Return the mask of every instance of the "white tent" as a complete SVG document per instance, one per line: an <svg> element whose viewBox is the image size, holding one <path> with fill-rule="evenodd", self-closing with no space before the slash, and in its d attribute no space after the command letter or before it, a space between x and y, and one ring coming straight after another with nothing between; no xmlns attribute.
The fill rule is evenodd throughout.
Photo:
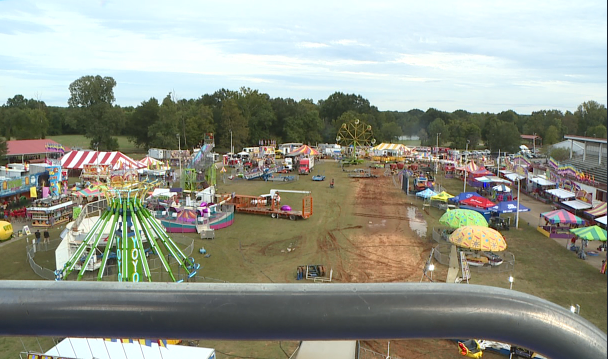
<svg viewBox="0 0 608 359"><path fill-rule="evenodd" d="M604 224L605 227L607 223L607 216L603 216L603 217L596 218L595 221L600 223Z"/></svg>
<svg viewBox="0 0 608 359"><path fill-rule="evenodd" d="M530 181L539 185L540 186L547 186L556 185L556 183L548 180L544 178L540 177L535 177L530 180Z"/></svg>
<svg viewBox="0 0 608 359"><path fill-rule="evenodd" d="M561 203L572 208L576 210L579 210L592 208L592 205L586 202L585 202L578 200L573 200L569 201L566 201Z"/></svg>
<svg viewBox="0 0 608 359"><path fill-rule="evenodd" d="M106 340L99 338L66 338L44 354L58 357L77 358L116 359L181 359L185 358L194 359L210 359L215 358L215 353L214 349L208 348L203 348L169 344L165 346L159 346L157 340L148 345L142 344L137 340L126 340L131 342L123 342L118 340L112 341Z"/></svg>
<svg viewBox="0 0 608 359"><path fill-rule="evenodd" d="M575 194L569 191L568 191L561 189L557 188L559 189L552 189L545 191L548 193L559 198L559 199L563 199L574 198L575 196Z"/></svg>

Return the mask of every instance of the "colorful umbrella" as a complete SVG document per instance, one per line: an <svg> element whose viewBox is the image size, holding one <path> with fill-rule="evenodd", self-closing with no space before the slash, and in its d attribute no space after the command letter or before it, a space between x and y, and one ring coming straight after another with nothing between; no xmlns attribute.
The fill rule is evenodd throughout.
<svg viewBox="0 0 608 359"><path fill-rule="evenodd" d="M455 197L450 194L444 191L442 191L442 192L436 195L431 197L431 200L436 200L446 202L450 199L450 198Z"/></svg>
<svg viewBox="0 0 608 359"><path fill-rule="evenodd" d="M456 209L447 211L440 217L439 222L452 228L458 228L466 226L473 226L488 227L488 224L485 218L481 214L477 212L472 210L462 209Z"/></svg>
<svg viewBox="0 0 608 359"><path fill-rule="evenodd" d="M607 241L607 231L596 225L593 226L580 228L570 229L570 232L574 234L578 237L584 240L592 240Z"/></svg>
<svg viewBox="0 0 608 359"><path fill-rule="evenodd" d="M456 229L450 236L448 241L458 246L478 251L502 251L506 249L507 245L503 236L497 231L493 229L479 226L466 226Z"/></svg>
<svg viewBox="0 0 608 359"><path fill-rule="evenodd" d="M197 217L197 213L195 210L189 209L185 209L178 213L177 217L177 221L190 223L195 222Z"/></svg>
<svg viewBox="0 0 608 359"><path fill-rule="evenodd" d="M487 209L487 208L495 206L496 204L484 197L471 197L461 201L461 204L467 205L473 207Z"/></svg>
<svg viewBox="0 0 608 359"><path fill-rule="evenodd" d="M585 221L571 213L563 209L553 211L549 212L541 213L541 217L543 217L551 223L554 224L560 223L561 224L577 224L581 225L585 223Z"/></svg>

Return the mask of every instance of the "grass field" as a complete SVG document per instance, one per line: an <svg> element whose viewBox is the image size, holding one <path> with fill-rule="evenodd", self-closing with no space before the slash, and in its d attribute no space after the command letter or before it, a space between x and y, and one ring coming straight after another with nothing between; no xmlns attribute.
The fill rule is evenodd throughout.
<svg viewBox="0 0 608 359"><path fill-rule="evenodd" d="M349 253L328 249L327 253L319 252L319 242L330 231L337 228L355 232L359 226L366 225L369 219L356 216L353 204L355 200L354 180L347 177L334 161L317 163L315 171L328 177L325 182L314 182L307 176L301 176L299 181L289 183L237 180L218 181L218 192L256 195L268 193L271 188L282 189L311 190L314 200L314 214L310 219L297 221L279 220L263 216L238 214L233 226L217 231L215 240L197 240L193 256L202 266L201 275L235 283L296 283L295 270L298 265L319 264L328 258L352 263L355 259ZM516 279L513 289L535 295L565 307L575 304L581 305L581 315L602 330L607 332L607 292L606 277L552 240L541 235L532 227L522 223L522 229L505 232L509 251L515 254L516 262L513 275ZM199 345L216 348L218 358L286 358L298 344L294 342L238 342L201 340ZM0 280L39 280L25 260L25 240L14 239L0 247ZM40 345L46 349L52 344L49 338L23 338L23 345L20 338L0 338L0 359L15 359L23 347L35 349ZM442 341L427 340L424 348L415 348L416 358L461 358L455 346ZM474 273L470 283L508 288L508 273ZM438 219L444 213L432 207L424 217L429 229L438 225ZM301 197L296 194L282 193L282 203L297 208L301 205ZM462 181L443 178L442 184L450 193L460 193ZM54 258L51 253L41 254L35 260L44 267L54 268ZM435 274L439 280L445 280L446 267L438 265ZM400 346L408 353L408 340L391 343L391 350ZM385 191L394 191L394 197L405 198L405 194L391 185ZM197 252L202 246L211 256L207 258ZM330 189L328 180L335 177L335 188ZM56 237L63 228L57 228L51 234ZM489 353L484 358L498 358ZM416 205L416 198L410 200ZM408 355L399 355L405 359Z"/></svg>

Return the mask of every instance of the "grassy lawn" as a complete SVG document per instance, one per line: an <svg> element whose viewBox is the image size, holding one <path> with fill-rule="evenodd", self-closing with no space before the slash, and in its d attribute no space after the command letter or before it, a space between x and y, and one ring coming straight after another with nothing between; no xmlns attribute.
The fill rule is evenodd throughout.
<svg viewBox="0 0 608 359"><path fill-rule="evenodd" d="M314 215L306 220L293 221L253 215L237 214L234 225L216 232L215 240L201 240L192 235L197 241L192 255L201 266L200 274L206 277L237 283L296 283L295 274L297 266L308 264L323 264L324 259L339 253L344 261L354 260L346 252L332 252L331 248L322 251L319 244L334 229L356 231L357 226L367 219L356 216L354 207L355 195L353 183L334 161L317 163L315 171L328 177L325 182L313 182L309 176L300 176L300 180L292 183L276 183L260 181L228 180L224 183L218 178L218 192L257 195L268 193L270 189L311 190L314 200ZM516 260L514 273L483 273L472 271L471 283L508 288L508 276L512 274L515 278L513 289L546 299L564 307L579 303L581 307L581 315L602 330L607 332L607 295L606 276L530 226L520 223L521 229L505 232L509 252L514 253ZM266 358L281 358L292 353L297 342L254 342L200 341L199 345L216 348L219 358L247 357ZM0 280L39 280L25 260L25 239L14 239L0 247ZM0 359L16 358L23 346L19 338L0 338ZM416 358L460 358L455 345L441 356L430 347L425 355ZM301 208L301 195L283 192L281 202L295 208ZM440 226L437 221L444 212L432 207L425 216L429 228ZM453 179L442 179L441 183L449 193L460 193L463 182ZM36 261L45 268L54 268L54 255L50 252L36 255ZM38 344L36 338L23 338L27 349L36 349ZM447 268L438 264L435 277L444 281ZM44 349L50 348L50 338L39 338ZM206 258L197 251L203 246L211 256ZM72 144L56 139L73 136L58 136L52 138L68 147ZM51 234L54 239L61 232L62 228L55 228ZM335 189L328 188L330 178L335 178ZM400 197L406 194L397 192Z"/></svg>
<svg viewBox="0 0 608 359"><path fill-rule="evenodd" d="M48 136L48 138L57 142L67 147L76 147L84 149L90 149L90 140L82 135L60 135L56 136ZM141 158L145 157L145 150L140 148L135 147L133 143L128 140L126 136L114 136L117 138L119 146L119 151L136 159L141 159ZM135 157L140 156L139 158Z"/></svg>

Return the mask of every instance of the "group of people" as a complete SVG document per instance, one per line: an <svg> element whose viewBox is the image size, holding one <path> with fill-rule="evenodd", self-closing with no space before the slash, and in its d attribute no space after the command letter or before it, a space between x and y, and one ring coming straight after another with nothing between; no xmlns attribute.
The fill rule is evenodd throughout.
<svg viewBox="0 0 608 359"><path fill-rule="evenodd" d="M45 229L43 233L43 237L44 237L43 243L48 244L50 241L50 233L49 235L48 229ZM41 236L40 230L37 229L35 233L36 243L36 244L40 244Z"/></svg>

